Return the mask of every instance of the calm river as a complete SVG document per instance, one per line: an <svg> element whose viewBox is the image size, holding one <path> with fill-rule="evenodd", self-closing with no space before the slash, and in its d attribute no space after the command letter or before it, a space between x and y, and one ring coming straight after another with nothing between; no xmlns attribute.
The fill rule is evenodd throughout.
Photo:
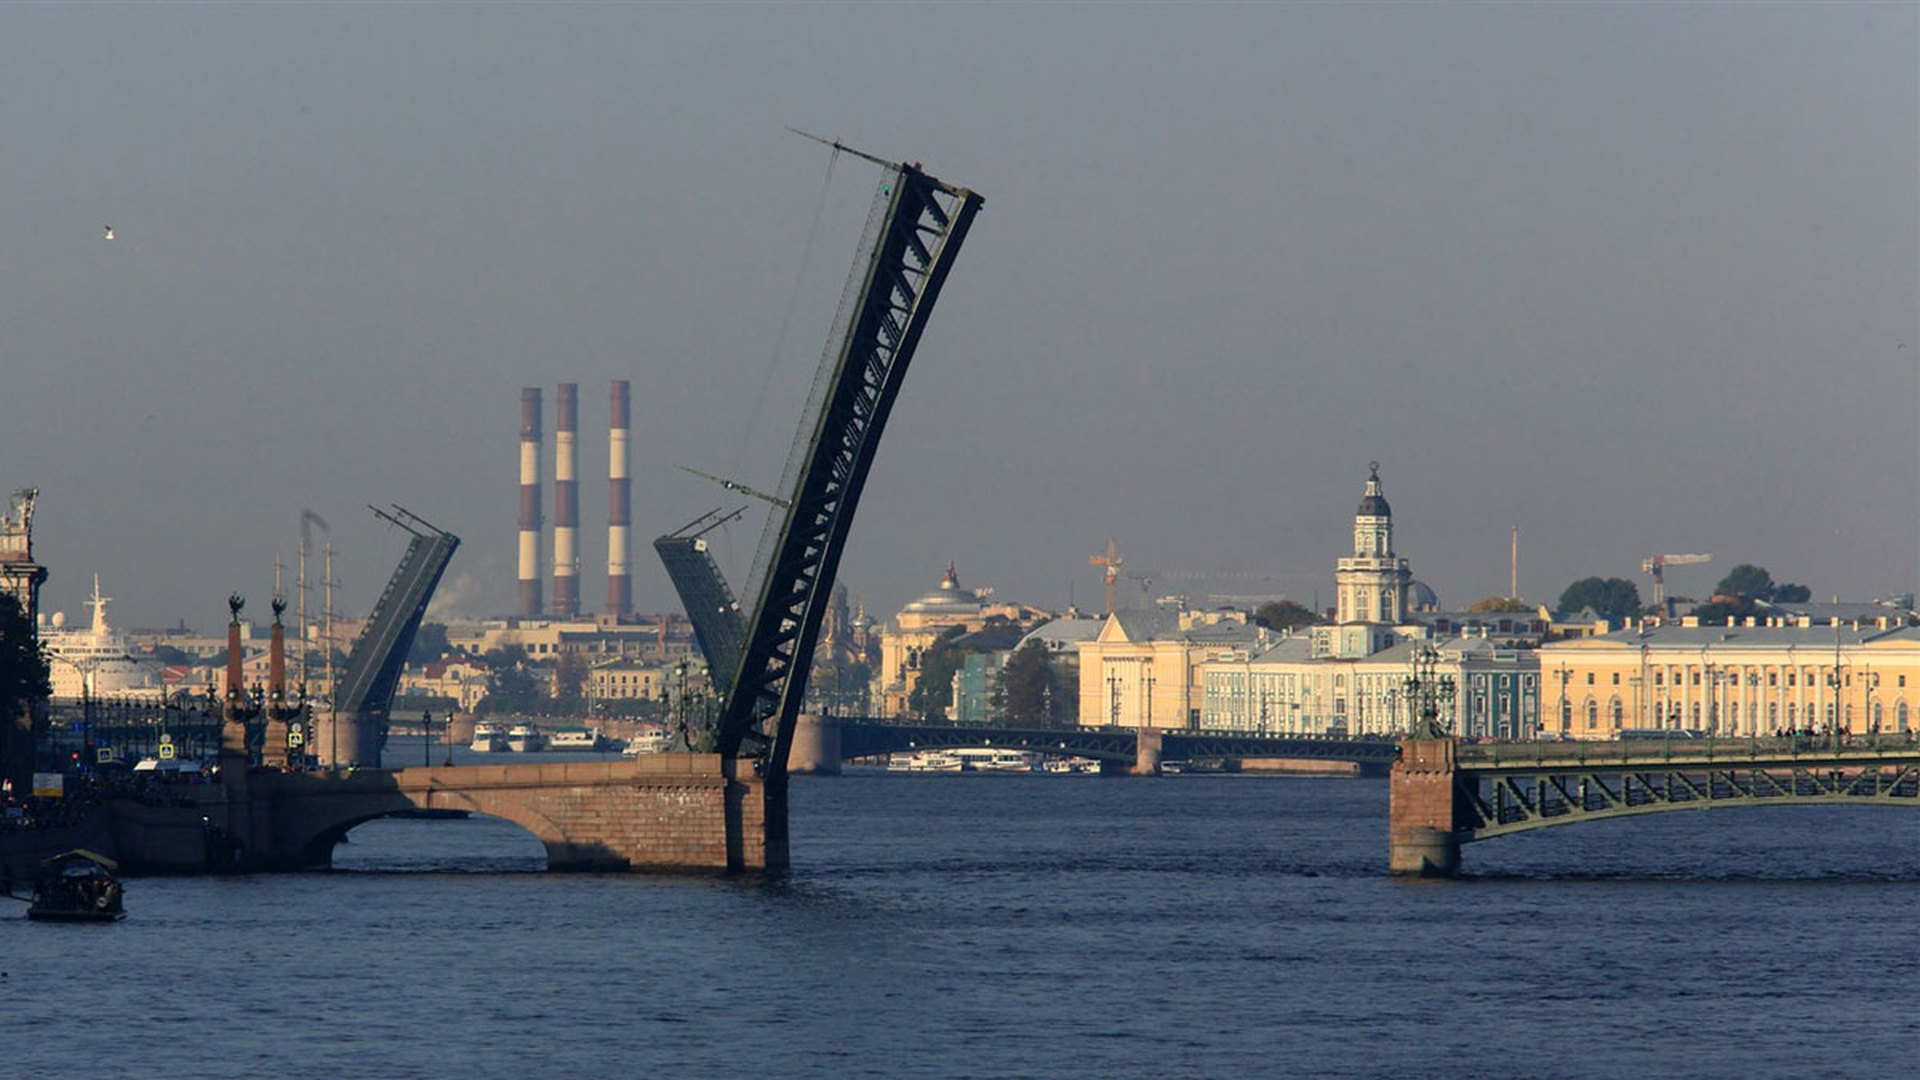
<svg viewBox="0 0 1920 1080"><path fill-rule="evenodd" d="M368 1077L1234 1077L1267 1076L1713 1077L1910 1075L1919 1056L1920 814L1866 809L1719 811L1578 826L1466 847L1467 879L1435 884L1386 878L1384 782L1197 776L1157 779L972 775L852 775L794 782L794 869L781 880L541 875L542 852L525 832L498 821L380 821L356 830L328 874L132 880L126 922L106 927L40 925L0 915L0 1023L15 1076Z"/></svg>

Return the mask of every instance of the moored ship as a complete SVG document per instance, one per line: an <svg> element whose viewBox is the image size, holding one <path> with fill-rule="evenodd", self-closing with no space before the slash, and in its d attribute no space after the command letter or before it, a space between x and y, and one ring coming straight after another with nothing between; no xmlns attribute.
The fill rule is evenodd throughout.
<svg viewBox="0 0 1920 1080"><path fill-rule="evenodd" d="M514 753L536 752L542 750L546 744L546 739L538 727L527 723L522 723L512 726L506 736L507 749Z"/></svg>
<svg viewBox="0 0 1920 1080"><path fill-rule="evenodd" d="M474 752L489 753L506 751L508 747L507 737L496 724L485 721L476 723L470 749Z"/></svg>

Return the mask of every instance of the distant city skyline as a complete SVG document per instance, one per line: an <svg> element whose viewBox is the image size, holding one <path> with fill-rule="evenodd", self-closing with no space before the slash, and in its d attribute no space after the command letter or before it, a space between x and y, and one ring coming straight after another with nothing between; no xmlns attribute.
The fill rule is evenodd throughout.
<svg viewBox="0 0 1920 1080"><path fill-rule="evenodd" d="M966 582L1033 605L1101 607L1096 553L1114 536L1130 572L1270 575L1274 591L1325 607L1369 460L1377 460L1412 573L1454 607L1507 592L1510 529L1520 529L1520 594L1541 604L1589 574L1647 582L1640 560L1662 552L1714 552L1714 563L1670 572L1669 591L1697 597L1741 561L1847 600L1915 590L1920 564L1920 10L1909 4L1650 6L1351 5L935 9L907 6L247 7L104 5L0 8L0 83L9 259L0 264L0 488L39 487L36 551L51 570L43 606L76 617L98 571L118 626L217 625L234 590L264 612L277 553L291 591L303 508L330 524L344 611L368 608L405 542L362 507L398 503L462 537L441 604L474 615L514 611L518 390L581 385L581 599L592 611L604 597L607 381L632 380L634 609L678 610L648 541L733 498L676 463L772 489L838 300L879 171L785 132L811 129L981 191L986 202L903 389L841 567L841 580L882 616L927 590L953 560ZM759 529L759 506L714 543L734 587L744 588Z"/></svg>

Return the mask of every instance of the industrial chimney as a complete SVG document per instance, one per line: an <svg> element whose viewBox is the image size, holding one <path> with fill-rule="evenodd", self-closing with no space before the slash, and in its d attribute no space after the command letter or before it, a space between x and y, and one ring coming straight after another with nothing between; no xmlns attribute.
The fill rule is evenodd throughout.
<svg viewBox="0 0 1920 1080"><path fill-rule="evenodd" d="M538 388L523 388L521 398L520 459L520 501L518 546L518 612L522 617L535 618L542 614L542 584L539 570L541 529L540 457L542 441L542 391Z"/></svg>
<svg viewBox="0 0 1920 1080"><path fill-rule="evenodd" d="M607 596L605 614L612 617L625 617L631 614L631 594L629 568L630 482L628 470L629 460L630 386L628 380L612 380L610 391L610 407Z"/></svg>
<svg viewBox="0 0 1920 1080"><path fill-rule="evenodd" d="M578 523L577 452L577 383L560 383L558 387L556 407L555 486L555 523L553 544L554 576L553 615L564 618L575 616L579 610L577 533Z"/></svg>

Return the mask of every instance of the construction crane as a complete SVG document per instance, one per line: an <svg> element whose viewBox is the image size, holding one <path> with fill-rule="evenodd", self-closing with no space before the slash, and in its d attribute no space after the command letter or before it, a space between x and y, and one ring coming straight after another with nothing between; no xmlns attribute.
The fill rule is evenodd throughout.
<svg viewBox="0 0 1920 1080"><path fill-rule="evenodd" d="M1109 538L1104 555L1096 554L1090 557L1090 565L1104 568L1105 604L1105 614L1112 614L1116 609L1116 584L1119 577L1119 569L1123 564L1123 560L1118 556L1116 540Z"/></svg>
<svg viewBox="0 0 1920 1080"><path fill-rule="evenodd" d="M1664 570L1670 566L1703 564L1711 560L1712 554L1659 554L1643 559L1643 571L1653 576L1653 606L1664 618L1672 618L1672 613L1668 608L1664 584Z"/></svg>

